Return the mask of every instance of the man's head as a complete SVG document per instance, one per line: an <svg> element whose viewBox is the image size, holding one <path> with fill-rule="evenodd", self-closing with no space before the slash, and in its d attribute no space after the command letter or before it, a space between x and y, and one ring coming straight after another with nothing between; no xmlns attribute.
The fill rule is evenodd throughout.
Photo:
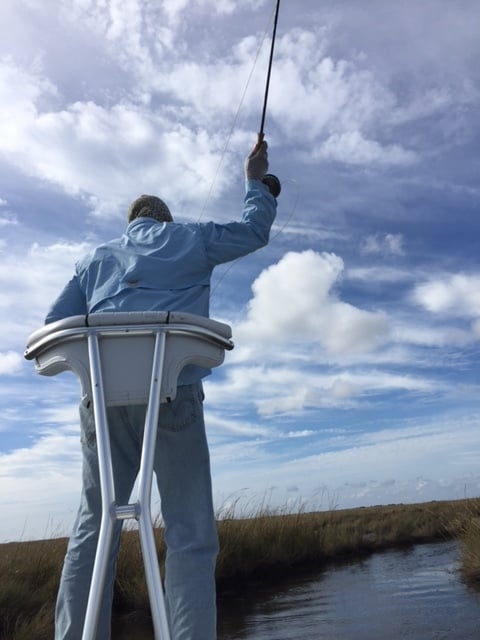
<svg viewBox="0 0 480 640"><path fill-rule="evenodd" d="M128 224L139 217L149 217L161 222L172 222L173 218L168 207L161 199L156 196L148 195L142 195L132 202L128 210Z"/></svg>

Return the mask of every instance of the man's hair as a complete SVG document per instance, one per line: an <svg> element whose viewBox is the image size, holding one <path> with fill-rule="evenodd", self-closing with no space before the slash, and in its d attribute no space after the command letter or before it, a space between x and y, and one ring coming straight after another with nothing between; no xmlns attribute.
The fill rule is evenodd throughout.
<svg viewBox="0 0 480 640"><path fill-rule="evenodd" d="M142 195L132 202L128 210L128 224L139 217L149 217L161 222L172 222L173 218L168 206L162 200L156 196L146 195Z"/></svg>

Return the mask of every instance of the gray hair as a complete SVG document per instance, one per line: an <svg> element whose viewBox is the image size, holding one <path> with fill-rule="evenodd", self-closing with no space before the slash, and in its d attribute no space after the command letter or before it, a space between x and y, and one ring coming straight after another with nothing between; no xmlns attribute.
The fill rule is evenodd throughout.
<svg viewBox="0 0 480 640"><path fill-rule="evenodd" d="M173 218L168 206L161 199L156 196L146 195L142 195L132 202L128 210L128 224L139 217L149 217L161 222L172 222Z"/></svg>

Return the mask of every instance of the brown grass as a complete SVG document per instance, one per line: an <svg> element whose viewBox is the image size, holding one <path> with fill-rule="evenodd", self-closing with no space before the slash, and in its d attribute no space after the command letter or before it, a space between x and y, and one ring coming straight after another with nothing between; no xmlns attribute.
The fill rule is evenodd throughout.
<svg viewBox="0 0 480 640"><path fill-rule="evenodd" d="M47 540L42 541L4 544L0 546L0 575L2 576L0 586L0 638L5 639L25 640L35 638L39 640L52 637L54 603L66 544L66 540Z"/></svg>
<svg viewBox="0 0 480 640"><path fill-rule="evenodd" d="M457 533L461 546L461 571L463 579L471 586L480 591L480 498L467 502L464 513L458 520L453 522L453 526Z"/></svg>
<svg viewBox="0 0 480 640"><path fill-rule="evenodd" d="M218 523L221 551L217 565L217 578L220 590L224 587L230 589L237 583L259 575L266 579L290 567L321 565L334 561L355 557L383 549L452 538L464 527L468 501L463 501L435 502L411 505L394 505L322 512L273 515L259 513L255 517L239 519L223 519Z"/></svg>
<svg viewBox="0 0 480 640"><path fill-rule="evenodd" d="M409 505L394 505L310 513L270 513L266 508L248 517L237 517L231 511L223 515L218 524L221 551L217 562L217 584L220 592L242 587L249 580L268 580L297 567L314 566L356 557L382 549L456 537L460 538L464 556L464 573L470 582L480 584L480 500L463 500ZM66 548L66 538L32 542L23 542L0 545L0 637L4 640L49 640L53 634L53 611L63 558ZM149 606L137 531L125 531L122 536L114 598L114 618L127 615L148 616ZM165 551L160 530L157 530L157 544L161 566Z"/></svg>

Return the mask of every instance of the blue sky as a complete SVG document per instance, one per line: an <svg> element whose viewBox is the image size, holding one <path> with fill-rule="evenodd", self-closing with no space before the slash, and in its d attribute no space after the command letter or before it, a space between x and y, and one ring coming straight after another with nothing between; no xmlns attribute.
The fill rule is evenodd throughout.
<svg viewBox="0 0 480 640"><path fill-rule="evenodd" d="M474 0L344 0L340 1L284 0L281 5L266 125L271 171L281 177L283 188L271 244L260 252L218 270L213 280L212 317L232 324L236 348L206 382L206 410L216 506L246 514L261 504L281 509L342 507L477 496L480 488L480 281L479 256L480 4ZM239 219L242 210L244 157L255 141L259 126L275 2L268 0L3 0L0 10L0 416L0 492L4 516L0 525L0 541L68 534L77 506L80 484L79 429L77 419L78 384L70 374L42 379L22 356L28 335L42 324L46 310L72 272L74 263L90 246L123 233L127 204L142 192L164 197L178 221Z"/></svg>

